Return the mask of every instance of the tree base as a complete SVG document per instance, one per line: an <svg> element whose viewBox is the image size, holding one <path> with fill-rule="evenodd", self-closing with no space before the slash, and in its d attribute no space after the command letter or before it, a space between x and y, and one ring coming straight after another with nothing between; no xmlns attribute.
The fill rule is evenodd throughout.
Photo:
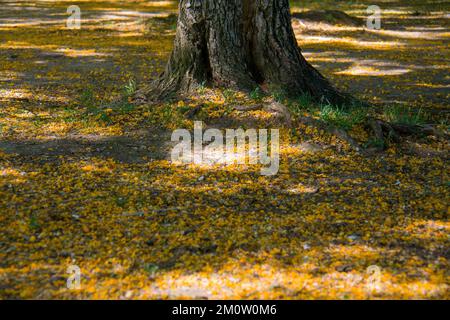
<svg viewBox="0 0 450 320"><path fill-rule="evenodd" d="M141 89L136 96L135 101L160 100L176 94L188 94L205 85L250 92L259 86L282 92L291 97L295 97L307 94L316 101L337 105L351 104L354 98L337 90L313 67L303 58L291 25L291 18L288 0L181 0L180 4L178 24L174 48L164 72L159 79L146 88Z"/></svg>

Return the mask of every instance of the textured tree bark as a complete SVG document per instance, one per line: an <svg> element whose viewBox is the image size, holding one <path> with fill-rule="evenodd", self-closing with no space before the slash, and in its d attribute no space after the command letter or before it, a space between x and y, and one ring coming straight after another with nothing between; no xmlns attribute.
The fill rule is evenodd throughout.
<svg viewBox="0 0 450 320"><path fill-rule="evenodd" d="M151 94L162 96L175 92L189 92L201 85L207 84L244 90L253 90L259 85L280 89L292 97L307 93L317 100L327 100L331 103L340 104L348 102L348 96L339 92L314 68L305 60L297 43L291 24L289 0L180 0L178 24L173 51L163 74L152 86Z"/></svg>

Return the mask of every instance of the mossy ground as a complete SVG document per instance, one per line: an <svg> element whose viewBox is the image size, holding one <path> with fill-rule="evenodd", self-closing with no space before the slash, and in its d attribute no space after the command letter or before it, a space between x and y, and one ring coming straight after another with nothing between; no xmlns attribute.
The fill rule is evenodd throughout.
<svg viewBox="0 0 450 320"><path fill-rule="evenodd" d="M67 1L0 2L0 298L258 298L291 299L448 298L449 197L448 142L434 137L412 137L388 146L386 152L368 157L354 153L346 144L319 130L300 125L281 129L282 155L279 175L263 178L255 166L198 167L172 165L167 159L171 129L192 126L192 119L184 115L194 107L204 105L195 118L220 127L280 127L281 121L267 111L237 111L235 106L259 103L262 97L221 90L202 89L190 98L148 106L134 106L126 99L110 104L126 94L155 78L162 70L173 43L176 5L170 1L79 1L83 19L81 30L65 29ZM448 111L448 9L438 2L405 1L392 6L384 2L383 30L371 32L358 27L292 22L305 56L339 87L380 107L395 104L426 112L432 122L446 130ZM302 1L302 8L338 9L363 18L369 2L350 3L329 1ZM344 123L359 142L368 143L370 138L366 128L351 116L331 114L333 121ZM77 264L82 270L81 289L66 289L68 266ZM293 117L305 115L323 118L324 109L304 107L298 100ZM378 265L380 273L376 287L368 266ZM293 10L301 9L294 1Z"/></svg>

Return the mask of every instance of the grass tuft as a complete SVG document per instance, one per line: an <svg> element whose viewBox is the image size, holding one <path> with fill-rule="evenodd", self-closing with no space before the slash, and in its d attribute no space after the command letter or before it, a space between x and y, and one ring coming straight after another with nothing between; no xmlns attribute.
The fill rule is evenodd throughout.
<svg viewBox="0 0 450 320"><path fill-rule="evenodd" d="M249 95L250 99L257 101L261 101L264 96L263 92L259 86L258 86L253 90L251 91Z"/></svg>
<svg viewBox="0 0 450 320"><path fill-rule="evenodd" d="M135 80L131 79L130 79L128 83L124 86L124 91L126 96L128 97L133 96L136 92L137 88Z"/></svg>
<svg viewBox="0 0 450 320"><path fill-rule="evenodd" d="M321 105L319 113L319 117L325 122L336 126L343 129L349 130L355 126L365 121L367 117L367 111L365 108L345 107L339 107L331 105Z"/></svg>
<svg viewBox="0 0 450 320"><path fill-rule="evenodd" d="M396 106L390 106L384 109L384 115L387 120L395 124L410 125L414 126L415 125L421 125L425 123L427 119L427 115L421 109L417 110L408 107Z"/></svg>

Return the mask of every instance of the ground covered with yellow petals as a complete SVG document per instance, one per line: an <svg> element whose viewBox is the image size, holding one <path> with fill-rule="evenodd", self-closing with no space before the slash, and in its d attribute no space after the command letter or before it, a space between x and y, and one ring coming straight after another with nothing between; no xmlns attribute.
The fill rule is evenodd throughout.
<svg viewBox="0 0 450 320"><path fill-rule="evenodd" d="M275 114L263 110L243 111L242 106L264 103L266 98L223 90L203 89L190 98L137 107L126 98L160 73L171 50L176 23L176 3L172 1L78 1L83 16L81 30L68 30L65 25L70 1L0 1L0 298L5 299L142 299L153 298L296 299L370 299L449 298L449 211L448 140L430 136L407 137L376 154L359 154L327 132L295 122L296 118L305 115L324 119L323 111L293 106L294 118L290 127ZM375 105L403 104L415 110L420 108L440 129L448 129L448 7L434 1L405 1L397 3L379 3L384 10L382 30L374 31L332 23L292 22L304 55L338 86ZM170 162L170 135L174 128L192 128L194 119L219 128L249 127L281 128L281 164L277 176L262 177L258 165L210 166L178 165ZM368 129L352 118L343 124L362 146L369 141ZM335 1L305 1L301 8L294 0L293 12L308 9L336 9ZM366 7L375 3L340 3L337 9L364 18ZM79 266L82 278L78 289L67 288L68 267Z"/></svg>

